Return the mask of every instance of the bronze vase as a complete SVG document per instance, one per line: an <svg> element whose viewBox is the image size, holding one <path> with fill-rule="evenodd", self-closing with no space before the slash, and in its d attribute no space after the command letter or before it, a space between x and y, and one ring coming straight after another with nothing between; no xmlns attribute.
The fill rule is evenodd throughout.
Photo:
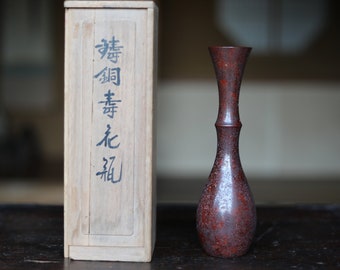
<svg viewBox="0 0 340 270"><path fill-rule="evenodd" d="M199 238L204 250L210 255L218 257L235 257L243 255L248 251L253 239L256 227L256 210L254 200L245 175L242 168L239 155L239 138L240 130L242 125L239 118L239 109L238 107L240 86L245 65L251 49L247 47L216 47L209 47L209 50L215 71L218 85L219 97L219 105L218 116L215 124L217 135L217 151L215 161L207 183L200 199L197 210L197 227Z"/></svg>

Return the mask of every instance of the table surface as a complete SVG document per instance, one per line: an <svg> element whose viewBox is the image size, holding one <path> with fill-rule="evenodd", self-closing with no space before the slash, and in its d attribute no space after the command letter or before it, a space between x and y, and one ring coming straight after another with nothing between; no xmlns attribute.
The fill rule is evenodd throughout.
<svg viewBox="0 0 340 270"><path fill-rule="evenodd" d="M340 269L340 205L311 205L267 207L261 206L257 207L258 221L257 231L254 242L249 252L244 256L238 258L228 259L214 258L205 254L200 247L195 228L195 213L196 207L192 205L159 205L157 211L157 239L152 263L95 262L75 261L63 258L63 206L23 205L0 205L0 269L74 269L78 270L95 269L143 270L156 269Z"/></svg>

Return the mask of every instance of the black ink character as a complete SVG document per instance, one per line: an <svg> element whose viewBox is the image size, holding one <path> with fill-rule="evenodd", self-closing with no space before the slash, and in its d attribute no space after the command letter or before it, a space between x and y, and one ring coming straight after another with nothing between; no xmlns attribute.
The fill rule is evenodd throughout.
<svg viewBox="0 0 340 270"><path fill-rule="evenodd" d="M115 149L119 147L120 145L120 143L116 144L117 145L112 145L112 141L117 138L118 138L118 135L115 135L111 137L109 137L111 132L111 127L108 123L107 128L107 130L106 130L104 138L98 143L97 142L96 146L102 146L100 145L104 144L104 147L108 147L112 149Z"/></svg>
<svg viewBox="0 0 340 270"><path fill-rule="evenodd" d="M99 53L101 54L101 59L105 58L104 57L114 63L117 63L120 55L122 53L121 50L124 47L122 46L118 46L118 43L120 43L120 40L115 39L115 37L114 35L110 41L105 40L107 39L102 39L101 41L102 43L96 45L95 48L97 48Z"/></svg>
<svg viewBox="0 0 340 270"><path fill-rule="evenodd" d="M115 84L113 85L119 86L120 84L120 71L121 69L119 67L115 68L111 68L105 67L105 68L95 75L94 74L94 78L98 79L101 84L110 83Z"/></svg>
<svg viewBox="0 0 340 270"><path fill-rule="evenodd" d="M118 109L117 103L122 101L120 100L113 100L112 98L115 94L110 91L112 90L107 90L109 91L105 94L103 95L107 98L106 99L105 101L100 101L97 103L104 103L103 112L104 115L105 113L108 117L113 118L115 113L117 112L116 109L117 107Z"/></svg>
<svg viewBox="0 0 340 270"><path fill-rule="evenodd" d="M103 158L104 163L103 166L103 170L96 173L96 176L100 176L101 180L102 179L104 178L104 182L109 181L113 183L117 183L121 181L122 179L122 163L120 164L120 168L119 177L116 179L114 178L115 170L113 163L114 162L116 157L114 156L113 156L109 158L110 160L110 164L108 169L107 166L107 165L109 161L104 157Z"/></svg>

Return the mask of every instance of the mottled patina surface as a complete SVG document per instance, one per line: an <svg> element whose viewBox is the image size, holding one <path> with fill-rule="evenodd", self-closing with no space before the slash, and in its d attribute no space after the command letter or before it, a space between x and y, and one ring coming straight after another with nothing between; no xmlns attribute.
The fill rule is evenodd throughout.
<svg viewBox="0 0 340 270"><path fill-rule="evenodd" d="M208 47L215 70L219 93L219 107L217 120L215 124L217 135L217 149L216 158L206 186L200 200L197 211L197 229L201 243L205 251L212 256L223 257L234 257L244 255L248 250L252 242L255 233L256 225L256 213L255 204L245 175L242 168L239 156L239 138L240 130L242 125L239 118L239 109L238 107L240 86L245 65L251 48L245 47Z"/></svg>

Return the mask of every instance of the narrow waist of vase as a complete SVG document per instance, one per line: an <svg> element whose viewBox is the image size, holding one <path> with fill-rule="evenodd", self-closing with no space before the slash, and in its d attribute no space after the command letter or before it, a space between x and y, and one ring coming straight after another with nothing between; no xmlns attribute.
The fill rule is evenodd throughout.
<svg viewBox="0 0 340 270"><path fill-rule="evenodd" d="M242 123L240 121L239 123L233 124L217 123L215 123L215 127L228 128L240 128L242 127Z"/></svg>

